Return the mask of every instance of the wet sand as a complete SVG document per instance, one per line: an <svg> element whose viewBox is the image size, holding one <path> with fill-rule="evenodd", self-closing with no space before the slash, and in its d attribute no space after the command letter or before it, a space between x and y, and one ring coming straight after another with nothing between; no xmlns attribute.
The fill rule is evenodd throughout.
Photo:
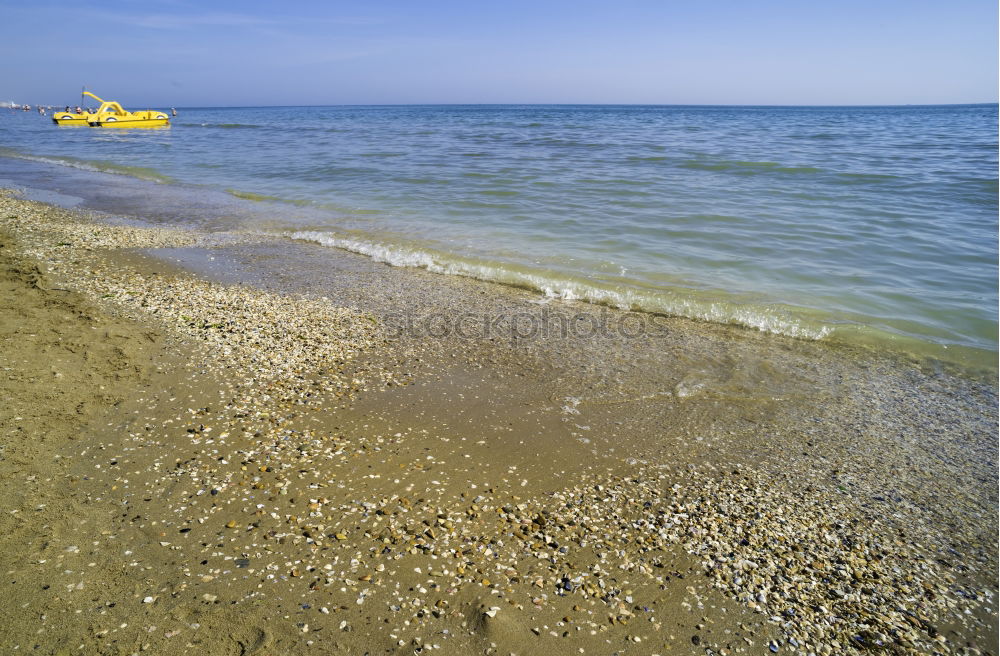
<svg viewBox="0 0 1000 656"><path fill-rule="evenodd" d="M348 253L247 234L208 234L103 224L95 217L5 196L0 213L3 266L3 396L1 566L8 580L0 647L4 653L392 653L501 654L846 653L995 653L997 546L996 389L993 380L898 356L783 338L735 328L542 299L529 292L380 265Z"/></svg>

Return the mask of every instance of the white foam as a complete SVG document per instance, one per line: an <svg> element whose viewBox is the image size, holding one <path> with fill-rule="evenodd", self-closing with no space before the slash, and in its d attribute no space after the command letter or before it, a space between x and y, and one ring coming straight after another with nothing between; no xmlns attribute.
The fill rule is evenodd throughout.
<svg viewBox="0 0 1000 656"><path fill-rule="evenodd" d="M576 415L580 414L578 407L582 400L581 398L571 397L565 397L566 404L562 406L561 410L563 414Z"/></svg>
<svg viewBox="0 0 1000 656"><path fill-rule="evenodd" d="M67 167L90 172L123 175L152 182L162 183L171 181L168 176L140 167L131 167L110 163L90 162L68 158L36 155L5 150L2 155L10 157L47 164Z"/></svg>
<svg viewBox="0 0 1000 656"><path fill-rule="evenodd" d="M374 260L394 266L422 268L431 272L468 277L541 291L545 300L582 301L623 309L659 313L724 324L736 324L766 332L813 340L823 339L833 331L828 325L809 326L777 309L762 309L729 302L707 302L668 291L660 292L642 292L626 288L610 289L576 281L558 280L539 274L506 268L499 264L478 263L458 258L449 260L444 256L425 249L380 243L321 231L297 231L285 233L290 238L342 249L370 257Z"/></svg>

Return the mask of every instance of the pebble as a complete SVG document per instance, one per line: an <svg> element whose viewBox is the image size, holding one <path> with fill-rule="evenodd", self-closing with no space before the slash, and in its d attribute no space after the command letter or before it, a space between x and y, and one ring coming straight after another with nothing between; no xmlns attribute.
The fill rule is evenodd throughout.
<svg viewBox="0 0 1000 656"><path fill-rule="evenodd" d="M23 217L16 222L31 254L52 263L61 275L99 300L202 345L206 369L246 371L245 398L218 413L197 411L179 432L202 452L186 462L167 462L163 476L195 496L194 485L215 508L204 524L186 516L192 530L175 545L161 541L171 554L208 527L228 541L226 556L238 570L258 569L301 593L353 591L358 606L376 590L390 601L380 608L389 631L407 635L450 612L449 600L470 589L506 605L483 607L482 616L500 622L519 614L517 602L533 613L568 597L575 612L605 608L599 627L637 644L646 637L631 632L648 608L656 608L635 581L657 588L671 575L657 566L658 555L680 549L700 560L704 579L733 601L761 614L796 653L839 653L845 645L870 647L875 636L907 654L954 649L929 621L963 616L993 591L960 592L952 567L942 565L937 544L897 538L892 525L860 511L849 499L819 487L806 491L749 468L720 471L707 467L678 472L633 461L629 477L599 474L563 485L545 496L509 499L481 493L464 506L434 507L430 491L369 497L363 487L332 476L303 491L306 472L378 458L386 437L322 435L282 428L290 408L306 408L322 396L357 392L367 384L360 377L341 378L330 363L343 363L379 342L378 327L371 317L316 299L283 297L250 288L222 286L185 278L164 282L126 270L90 272L51 245L69 239L82 248L146 248L193 244L195 237L171 230L38 223ZM250 575L214 565L200 576L191 557L192 585ZM411 591L398 588L398 562L402 558L419 576ZM448 487L443 465L427 481L429 490ZM226 440L242 435L241 452L226 448ZM306 373L322 369L331 373L315 382ZM215 603L219 595L203 593L200 599ZM689 641L701 647L704 638L696 633ZM768 649L778 653L779 642L771 640ZM322 605L321 615L340 612ZM420 649L438 648L419 639ZM338 629L351 630L344 619Z"/></svg>

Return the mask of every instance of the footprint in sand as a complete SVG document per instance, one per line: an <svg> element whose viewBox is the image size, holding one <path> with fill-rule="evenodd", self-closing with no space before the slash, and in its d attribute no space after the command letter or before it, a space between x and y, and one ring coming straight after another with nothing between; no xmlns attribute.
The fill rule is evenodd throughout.
<svg viewBox="0 0 1000 656"><path fill-rule="evenodd" d="M237 643L240 648L239 652L240 656L250 656L258 653L269 646L272 641L272 637L266 630L259 627L253 627L248 630L244 636L231 636Z"/></svg>
<svg viewBox="0 0 1000 656"><path fill-rule="evenodd" d="M524 636L527 630L514 616L510 611L480 599L466 605L465 610L466 623L470 631L481 638L487 644L495 645L499 653L523 653L526 646Z"/></svg>

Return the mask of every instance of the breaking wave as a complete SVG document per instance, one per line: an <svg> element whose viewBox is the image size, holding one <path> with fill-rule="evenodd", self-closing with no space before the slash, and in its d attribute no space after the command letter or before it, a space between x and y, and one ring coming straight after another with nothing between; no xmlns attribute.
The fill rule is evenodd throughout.
<svg viewBox="0 0 1000 656"><path fill-rule="evenodd" d="M65 166L86 171L117 174L153 182L166 184L173 182L173 179L151 168L125 165L110 162L95 160L86 160L65 156L47 156L22 153L8 148L0 147L0 156L8 157L54 165Z"/></svg>
<svg viewBox="0 0 1000 656"><path fill-rule="evenodd" d="M630 310L670 315L723 324L735 324L765 332L818 341L830 334L833 329L821 323L809 324L774 306L763 307L728 301L698 299L691 293L666 289L647 290L636 287L603 285L562 275L548 271L447 254L430 249L385 243L323 231L293 231L285 233L291 239L311 242L364 255L390 266L421 268L434 273L461 276L528 289L543 294L547 299L576 300Z"/></svg>

